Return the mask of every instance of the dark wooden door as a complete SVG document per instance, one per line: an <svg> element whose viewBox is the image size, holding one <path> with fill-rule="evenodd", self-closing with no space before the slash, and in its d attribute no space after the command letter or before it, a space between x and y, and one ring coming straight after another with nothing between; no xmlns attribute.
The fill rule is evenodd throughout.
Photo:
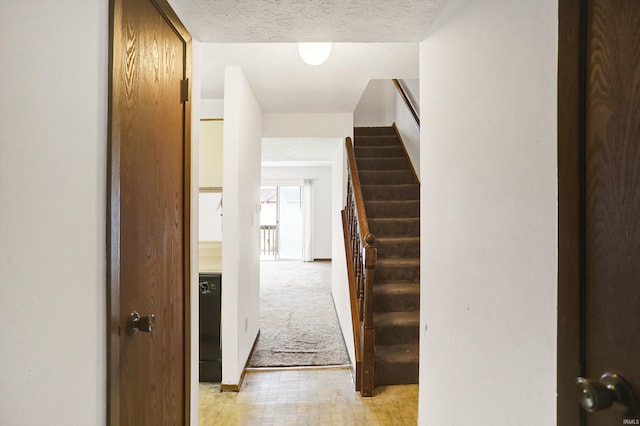
<svg viewBox="0 0 640 426"><path fill-rule="evenodd" d="M615 372L626 379L636 395L640 397L640 0L567 0L560 3L559 112L559 216L560 220L558 374L558 424L569 425L606 426L637 423L640 413L625 416L612 408L587 413L578 406L575 378L580 375L596 383L604 372Z"/></svg>
<svg viewBox="0 0 640 426"><path fill-rule="evenodd" d="M109 420L112 425L180 425L188 423L189 391L189 184L189 105L184 98L183 82L189 75L190 38L166 2L153 0L112 0L112 63L110 113L110 293L109 316ZM132 312L137 312L143 317L153 314L156 318L153 330L127 334L127 323Z"/></svg>
<svg viewBox="0 0 640 426"><path fill-rule="evenodd" d="M640 0L589 0L587 19L585 171L585 325L585 354L584 373L587 378L598 379L603 372L616 372L625 378L635 390L636 395L640 395ZM610 409L588 413L586 425L593 426L622 424L621 415ZM632 418L640 418L640 412Z"/></svg>

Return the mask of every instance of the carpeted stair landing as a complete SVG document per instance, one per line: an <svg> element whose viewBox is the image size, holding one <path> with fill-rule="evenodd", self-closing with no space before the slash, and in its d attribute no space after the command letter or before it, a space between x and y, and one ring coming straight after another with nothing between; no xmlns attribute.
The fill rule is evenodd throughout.
<svg viewBox="0 0 640 426"><path fill-rule="evenodd" d="M394 127L356 127L354 131L354 149L370 231L377 237L375 243L378 253L378 262L375 270L374 285L374 324L376 332L376 354L375 385L418 383L419 344L420 226L420 190L418 182Z"/></svg>

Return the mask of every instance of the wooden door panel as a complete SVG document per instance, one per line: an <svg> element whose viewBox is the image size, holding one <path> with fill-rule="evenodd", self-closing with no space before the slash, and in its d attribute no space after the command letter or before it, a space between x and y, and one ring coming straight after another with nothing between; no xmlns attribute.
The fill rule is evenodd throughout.
<svg viewBox="0 0 640 426"><path fill-rule="evenodd" d="M640 194L640 54L640 0L560 0L559 6L558 156L559 206L558 379L558 424L576 426L597 426L622 424L625 417L612 409L587 413L577 404L576 375L596 382L604 372L616 372L626 379L640 397ZM640 420L640 413L627 417L629 425Z"/></svg>
<svg viewBox="0 0 640 426"><path fill-rule="evenodd" d="M640 251L640 54L640 2L633 0L591 0L588 7L587 26L587 71L585 153L585 314L585 376L596 380L604 371L616 372L629 381L636 393L640 395ZM586 415L587 426L621 424L621 416L612 410L603 410Z"/></svg>
<svg viewBox="0 0 640 426"><path fill-rule="evenodd" d="M189 180L188 107L181 99L181 82L188 75L189 51L185 28L176 28L177 19L165 1L145 0L114 0L112 4L113 29L110 131L111 157L110 170L111 186L110 315L109 406L110 423L123 425L146 424L171 425L184 424L188 419L188 303ZM156 319L154 331L127 335L125 328L130 313L136 311L143 316L154 313Z"/></svg>

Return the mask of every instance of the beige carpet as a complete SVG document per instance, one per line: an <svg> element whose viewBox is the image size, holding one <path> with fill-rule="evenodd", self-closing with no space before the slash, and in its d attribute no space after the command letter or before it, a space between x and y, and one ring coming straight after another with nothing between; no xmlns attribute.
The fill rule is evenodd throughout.
<svg viewBox="0 0 640 426"><path fill-rule="evenodd" d="M310 262L292 261L261 261L260 335L248 367L314 366L335 365L345 365L349 362L334 306L331 293L331 262L325 261Z"/></svg>

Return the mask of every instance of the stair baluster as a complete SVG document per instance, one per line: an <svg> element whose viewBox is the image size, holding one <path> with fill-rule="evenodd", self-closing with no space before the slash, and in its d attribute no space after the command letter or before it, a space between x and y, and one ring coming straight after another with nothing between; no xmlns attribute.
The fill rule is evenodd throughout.
<svg viewBox="0 0 640 426"><path fill-rule="evenodd" d="M345 238L346 255L350 274L349 280L351 289L352 298L357 297L356 309L357 314L358 324L354 324L354 337L356 348L356 389L361 391L362 396L373 396L375 369L375 330L373 324L373 287L374 271L377 260L375 237L369 230L360 184L353 145L351 138L346 138L346 145L348 160L348 181L346 206L342 213ZM352 310L354 305L352 300Z"/></svg>

